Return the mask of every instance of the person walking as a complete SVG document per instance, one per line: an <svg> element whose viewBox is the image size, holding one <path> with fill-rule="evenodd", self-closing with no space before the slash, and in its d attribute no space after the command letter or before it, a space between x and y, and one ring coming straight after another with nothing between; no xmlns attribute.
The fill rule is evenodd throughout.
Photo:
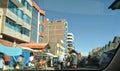
<svg viewBox="0 0 120 71"><path fill-rule="evenodd" d="M70 60L71 64L70 62L71 66L70 64L71 68L77 68L77 54L75 50L71 50L70 54L71 54Z"/></svg>
<svg viewBox="0 0 120 71"><path fill-rule="evenodd" d="M63 63L64 55L59 55L58 58L58 65L59 63L58 67L59 69L63 69Z"/></svg>
<svg viewBox="0 0 120 71"><path fill-rule="evenodd" d="M70 55L68 55L66 61L66 68L70 68Z"/></svg>
<svg viewBox="0 0 120 71"><path fill-rule="evenodd" d="M78 61L77 62L77 67L80 67L81 65L82 58L81 53L78 53L77 56Z"/></svg>
<svg viewBox="0 0 120 71"><path fill-rule="evenodd" d="M24 67L24 58L21 54L17 59L18 64L19 68L19 69L23 69Z"/></svg>

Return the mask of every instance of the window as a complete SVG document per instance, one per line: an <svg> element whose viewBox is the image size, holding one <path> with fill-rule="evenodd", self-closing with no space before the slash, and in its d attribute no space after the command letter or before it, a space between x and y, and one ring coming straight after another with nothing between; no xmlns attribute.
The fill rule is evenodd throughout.
<svg viewBox="0 0 120 71"><path fill-rule="evenodd" d="M25 14L23 16L24 21L28 24L30 24L30 20L31 20L29 16Z"/></svg>
<svg viewBox="0 0 120 71"><path fill-rule="evenodd" d="M26 0L25 2L25 8L26 8L30 11L32 11L32 7L30 5Z"/></svg>
<svg viewBox="0 0 120 71"><path fill-rule="evenodd" d="M15 22L7 17L6 16L6 21L5 25L10 28L14 30L15 30Z"/></svg>
<svg viewBox="0 0 120 71"><path fill-rule="evenodd" d="M32 15L32 19L31 30L31 40L35 42L37 42L38 34L38 11L33 7Z"/></svg>
<svg viewBox="0 0 120 71"><path fill-rule="evenodd" d="M30 11L32 11L32 8L28 2L27 9Z"/></svg>
<svg viewBox="0 0 120 71"><path fill-rule="evenodd" d="M67 41L67 42L72 44L74 42L70 41Z"/></svg>
<svg viewBox="0 0 120 71"><path fill-rule="evenodd" d="M41 32L44 32L44 26L41 25L39 28L40 33Z"/></svg>
<svg viewBox="0 0 120 71"><path fill-rule="evenodd" d="M0 24L0 37L2 37L2 40L14 42L15 40L16 44L27 43L31 42L36 43L45 43L46 45L43 50L43 53L36 53L34 54L42 57L40 59L44 58L41 56L45 53L46 56L45 50L46 48L46 52L52 53L54 55L51 55L53 59L56 58L56 59L65 57L63 56L67 54L67 59L71 61L71 65L67 67L64 67L65 69L61 69L63 70L80 70L78 69L89 70L89 69L92 71L96 70L101 71L110 71L105 69L111 69L111 70L112 71L119 71L120 69L119 65L114 66L112 67L112 64L115 64L120 62L120 57L119 52L120 48L120 23L119 25L120 17L120 0L0 0L0 9L1 13L0 18L3 21ZM51 69L60 70L62 70L58 68L55 68L60 65L58 63L54 63L54 59L52 62L49 58L47 58L48 64L47 66L49 66L49 60L51 65L53 61L53 67L49 68ZM29 53L27 57L27 59L25 55L24 58L25 62L25 68L29 62ZM13 58L10 58L10 66L12 66L12 68L14 64L16 64ZM21 37L17 39L17 36L13 35L8 35L12 33L17 34ZM58 48L57 43L61 43L60 47L62 48ZM6 29L11 29L6 31L12 31L9 33L5 32ZM119 58L117 59L113 59L112 61L113 56ZM24 38L22 35L26 37L26 40L20 38ZM63 63L63 67L66 62L67 63L69 62L68 61L64 62ZM42 70L46 69L47 71L48 67L47 67L42 69ZM117 52L115 56L115 53L117 49L119 53L118 53ZM107 67L107 66L110 62L111 65ZM31 66L30 68L26 68L31 71ZM8 43L4 43L5 45L9 45ZM15 15L15 18L10 18ZM79 58L78 53L80 53L80 57ZM114 70L111 68L115 68L117 70ZM7 8L3 7L7 5ZM36 50L38 48L35 48L35 52ZM113 9L108 9L108 8L112 8ZM35 68L40 69L36 67L35 65ZM99 69L103 69L104 70L99 70ZM72 51L73 49L73 53L71 53ZM41 13L44 12L45 14ZM31 5L34 4L34 6ZM2 7L2 12L1 10ZM7 15L10 14L12 15ZM50 50L49 48L50 45ZM49 49L50 51L47 50Z"/></svg>
<svg viewBox="0 0 120 71"><path fill-rule="evenodd" d="M17 15L17 6L12 2L10 1L12 0L9 0L8 7L9 10L12 10L10 11Z"/></svg>
<svg viewBox="0 0 120 71"><path fill-rule="evenodd" d="M17 14L19 18L23 19L23 11L22 10L18 10Z"/></svg>
<svg viewBox="0 0 120 71"><path fill-rule="evenodd" d="M40 21L43 22L44 22L44 15L40 14Z"/></svg>
<svg viewBox="0 0 120 71"><path fill-rule="evenodd" d="M15 25L15 30L20 33L22 33L22 26L18 24Z"/></svg>
<svg viewBox="0 0 120 71"><path fill-rule="evenodd" d="M30 32L28 29L24 28L22 30L22 34L29 36L29 32Z"/></svg>

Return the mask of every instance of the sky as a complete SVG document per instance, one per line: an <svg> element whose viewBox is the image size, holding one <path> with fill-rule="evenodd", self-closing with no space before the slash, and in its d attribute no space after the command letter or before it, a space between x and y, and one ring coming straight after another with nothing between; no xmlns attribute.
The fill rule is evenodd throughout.
<svg viewBox="0 0 120 71"><path fill-rule="evenodd" d="M119 26L120 26L119 22L120 16L120 10L112 10L107 8L115 1L113 0L36 0L37 3L40 7L42 9L46 12L46 17L51 20L64 19L68 22L68 32L73 33L74 35L74 44L77 51L77 52L81 52L81 54L86 56L91 50L98 47L102 47L109 43L109 41L113 41L114 37L116 36L120 36L120 30Z"/></svg>

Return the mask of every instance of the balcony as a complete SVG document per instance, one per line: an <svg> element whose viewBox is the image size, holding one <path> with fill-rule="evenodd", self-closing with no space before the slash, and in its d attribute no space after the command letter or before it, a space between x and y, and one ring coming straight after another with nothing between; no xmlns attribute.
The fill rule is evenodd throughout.
<svg viewBox="0 0 120 71"><path fill-rule="evenodd" d="M6 16L15 21L17 21L18 17L15 15L17 14L15 14L8 9L7 10Z"/></svg>
<svg viewBox="0 0 120 71"><path fill-rule="evenodd" d="M11 0L13 3L19 7L23 7L24 5L23 4L18 1L20 0Z"/></svg>
<svg viewBox="0 0 120 71"><path fill-rule="evenodd" d="M30 42L30 37L23 34L22 35L22 40L24 40L26 42Z"/></svg>
<svg viewBox="0 0 120 71"><path fill-rule="evenodd" d="M31 30L31 25L27 23L24 21L23 25L21 26L28 29L29 30Z"/></svg>

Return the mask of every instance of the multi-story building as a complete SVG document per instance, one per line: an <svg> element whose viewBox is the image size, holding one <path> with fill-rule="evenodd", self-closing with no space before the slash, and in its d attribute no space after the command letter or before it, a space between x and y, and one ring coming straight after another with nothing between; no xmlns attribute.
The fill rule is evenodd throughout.
<svg viewBox="0 0 120 71"><path fill-rule="evenodd" d="M32 15L32 1L30 0L0 0L0 44L3 44L7 46L16 46L16 44L28 42L30 42L31 27ZM5 57L5 61L10 61L10 57L8 55L4 55Z"/></svg>
<svg viewBox="0 0 120 71"><path fill-rule="evenodd" d="M93 49L90 53L92 54L90 55L100 55L104 52L110 51L111 50L116 49L120 42L120 37L119 36L115 36L113 40L114 41L108 41L110 42L103 47Z"/></svg>
<svg viewBox="0 0 120 71"><path fill-rule="evenodd" d="M46 38L45 38L48 43L49 41L50 48L51 46L50 52L54 54L58 53L57 52L57 43L59 43L62 39L63 43L64 44L62 44L64 48L67 46L67 36L68 28L68 24L66 20L64 19L60 19L62 20L51 20L53 21L48 20L47 22L46 29L47 27L46 32Z"/></svg>
<svg viewBox="0 0 120 71"><path fill-rule="evenodd" d="M68 33L67 36L67 43L69 47L73 47L74 45L74 37L73 33Z"/></svg>
<svg viewBox="0 0 120 71"><path fill-rule="evenodd" d="M44 35L45 20L45 12L41 9L40 8L36 3L35 1L31 2L33 3L33 7L32 14L33 17L32 18L31 31L31 42L42 43L44 38L45 33Z"/></svg>
<svg viewBox="0 0 120 71"><path fill-rule="evenodd" d="M32 15L32 1L30 0L0 0L0 2L2 6L0 6L0 12L1 10L0 15L0 34L1 38L0 40L4 40L9 41L12 43L17 43L30 42L31 27ZM4 42L0 42L0 43L4 43L5 44Z"/></svg>
<svg viewBox="0 0 120 71"><path fill-rule="evenodd" d="M74 37L73 33L68 33L67 36L67 47L66 51L67 53L71 51L69 50L75 49L74 44Z"/></svg>

